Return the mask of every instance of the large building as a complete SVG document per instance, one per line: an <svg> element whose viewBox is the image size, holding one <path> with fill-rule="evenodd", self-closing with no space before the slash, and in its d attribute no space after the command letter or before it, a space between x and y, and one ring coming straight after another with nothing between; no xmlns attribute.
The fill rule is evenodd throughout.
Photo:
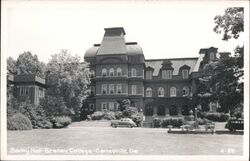
<svg viewBox="0 0 250 161"><path fill-rule="evenodd" d="M143 111L146 116L181 116L186 113L189 106L190 99L196 91L196 82L199 76L200 69L207 63L216 59L217 49L213 47L200 50L199 57L191 58L161 59L145 59L141 46L136 43L138 42L126 42L124 37L126 33L122 27L115 28L105 28L105 33L101 44L94 44L91 48L86 51L84 58L87 63L88 61L91 74L91 95L87 100L89 107L92 111L100 111L104 110L117 111L119 108L117 101L124 99L130 99L131 103L131 106L137 107L139 111Z"/></svg>

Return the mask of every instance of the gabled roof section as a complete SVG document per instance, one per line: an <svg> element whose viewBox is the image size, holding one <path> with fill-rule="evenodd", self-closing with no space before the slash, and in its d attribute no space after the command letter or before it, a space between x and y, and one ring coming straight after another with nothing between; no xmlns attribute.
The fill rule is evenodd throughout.
<svg viewBox="0 0 250 161"><path fill-rule="evenodd" d="M125 33L124 29L121 27L117 27L115 28L105 28L105 33L101 44L98 51L97 50L97 55L101 55L118 54L126 54L127 52L126 46L125 39L124 37Z"/></svg>
<svg viewBox="0 0 250 161"><path fill-rule="evenodd" d="M190 69L190 66L189 66L185 64L186 65L181 66L180 69Z"/></svg>
<svg viewBox="0 0 250 161"><path fill-rule="evenodd" d="M193 70L197 62L198 58L178 58L174 59L157 59L145 60L146 68L149 67L155 68L154 69L153 76L158 76L159 72L162 67L163 60L164 61L170 61L172 63L173 71L173 75L178 75L179 69L181 67L185 65L189 66L190 68L189 72L190 74Z"/></svg>
<svg viewBox="0 0 250 161"><path fill-rule="evenodd" d="M206 54L207 52L211 52L216 51L219 49L217 48L216 48L212 46L209 48L201 48L199 52L199 54Z"/></svg>

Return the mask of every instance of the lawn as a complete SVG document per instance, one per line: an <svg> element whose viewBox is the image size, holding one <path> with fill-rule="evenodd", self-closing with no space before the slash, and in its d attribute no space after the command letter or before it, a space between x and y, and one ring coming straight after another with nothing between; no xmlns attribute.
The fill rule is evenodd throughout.
<svg viewBox="0 0 250 161"><path fill-rule="evenodd" d="M35 155L38 154L75 154L79 155L92 154L96 155L101 154L114 154L153 155L242 155L243 150L242 146L243 142L243 135L220 135L216 134L214 135L208 134L204 135L192 134L168 134L166 129L140 128L115 128L107 127L108 123L106 122L99 123L100 127L88 127L93 124L90 122L86 123L78 123L74 124L68 128L62 129L37 129L29 131L8 131L8 154L23 154L27 153Z"/></svg>

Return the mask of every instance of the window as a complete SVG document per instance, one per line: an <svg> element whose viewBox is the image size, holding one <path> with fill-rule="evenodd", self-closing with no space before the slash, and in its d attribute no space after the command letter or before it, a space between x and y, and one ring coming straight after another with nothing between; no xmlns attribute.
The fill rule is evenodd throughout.
<svg viewBox="0 0 250 161"><path fill-rule="evenodd" d="M147 88L146 91L146 97L152 97L152 89L151 88Z"/></svg>
<svg viewBox="0 0 250 161"><path fill-rule="evenodd" d="M132 95L136 95L136 85L132 85L131 88L132 86Z"/></svg>
<svg viewBox="0 0 250 161"><path fill-rule="evenodd" d="M171 87L170 90L170 97L175 97L176 95L176 87Z"/></svg>
<svg viewBox="0 0 250 161"><path fill-rule="evenodd" d="M90 72L90 76L92 79L95 75L95 74L94 70L91 70Z"/></svg>
<svg viewBox="0 0 250 161"><path fill-rule="evenodd" d="M160 87L158 90L158 97L164 97L164 88Z"/></svg>
<svg viewBox="0 0 250 161"><path fill-rule="evenodd" d="M106 103L102 103L102 111L105 110L107 110L107 106Z"/></svg>
<svg viewBox="0 0 250 161"><path fill-rule="evenodd" d="M137 73L136 74L136 69L134 68L132 68L131 72L132 72L131 76L134 77L136 77Z"/></svg>
<svg viewBox="0 0 250 161"><path fill-rule="evenodd" d="M117 76L121 76L122 75L122 71L121 68L117 68Z"/></svg>
<svg viewBox="0 0 250 161"><path fill-rule="evenodd" d="M152 79L152 71L146 71L146 79L149 79L147 80Z"/></svg>
<svg viewBox="0 0 250 161"><path fill-rule="evenodd" d="M117 84L117 93L120 94L122 93L122 84Z"/></svg>
<svg viewBox="0 0 250 161"><path fill-rule="evenodd" d="M109 87L109 94L114 94L114 84L110 84Z"/></svg>
<svg viewBox="0 0 250 161"><path fill-rule="evenodd" d="M39 97L43 97L43 89L41 88L39 88ZM26 92L28 91L27 89ZM27 94L26 93L26 95L27 95Z"/></svg>
<svg viewBox="0 0 250 161"><path fill-rule="evenodd" d="M107 76L107 72L106 68L103 68L102 71L102 76Z"/></svg>
<svg viewBox="0 0 250 161"><path fill-rule="evenodd" d="M214 60L215 58L215 54L214 53L210 53L210 60Z"/></svg>
<svg viewBox="0 0 250 161"><path fill-rule="evenodd" d="M102 87L102 94L107 94L107 84L103 84Z"/></svg>
<svg viewBox="0 0 250 161"><path fill-rule="evenodd" d="M184 87L182 91L183 96L188 96L189 94L189 88L188 87Z"/></svg>
<svg viewBox="0 0 250 161"><path fill-rule="evenodd" d="M112 67L109 71L109 76L114 76L114 69Z"/></svg>
<svg viewBox="0 0 250 161"><path fill-rule="evenodd" d="M89 107L90 111L94 111L94 104L89 104Z"/></svg>
<svg viewBox="0 0 250 161"><path fill-rule="evenodd" d="M172 71L170 70L162 70L162 79L172 79Z"/></svg>
<svg viewBox="0 0 250 161"><path fill-rule="evenodd" d="M92 85L90 89L91 91L90 90L92 96L94 93L94 87Z"/></svg>
<svg viewBox="0 0 250 161"><path fill-rule="evenodd" d="M109 104L109 109L110 111L114 111L115 110L114 105L114 103L112 102L110 103Z"/></svg>
<svg viewBox="0 0 250 161"><path fill-rule="evenodd" d="M27 87L21 87L19 88L20 90L20 96L25 96L29 95L29 88ZM40 97L40 89L38 92L38 93Z"/></svg>
<svg viewBox="0 0 250 161"><path fill-rule="evenodd" d="M182 70L182 77L183 79L187 79L189 74L187 69L183 69L185 70Z"/></svg>

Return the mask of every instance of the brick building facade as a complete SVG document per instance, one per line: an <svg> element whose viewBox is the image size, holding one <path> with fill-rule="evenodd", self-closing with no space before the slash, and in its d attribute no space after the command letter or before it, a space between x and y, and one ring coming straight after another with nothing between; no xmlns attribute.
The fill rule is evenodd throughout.
<svg viewBox="0 0 250 161"><path fill-rule="evenodd" d="M189 106L189 100L196 91L196 82L199 77L199 71L205 64L216 59L217 49L213 47L200 50L199 57L191 58L161 59L145 59L141 46L136 43L138 42L126 42L124 36L125 36L125 32L123 28L106 28L104 36L101 44L96 44L87 50L84 57L85 61L88 62L91 74L91 94L87 101L89 108L93 111L101 111L105 109L112 111L116 111L119 110L118 100L126 99L130 99L131 103L131 106L137 107L139 111L143 111L146 116L181 116L186 113Z"/></svg>

